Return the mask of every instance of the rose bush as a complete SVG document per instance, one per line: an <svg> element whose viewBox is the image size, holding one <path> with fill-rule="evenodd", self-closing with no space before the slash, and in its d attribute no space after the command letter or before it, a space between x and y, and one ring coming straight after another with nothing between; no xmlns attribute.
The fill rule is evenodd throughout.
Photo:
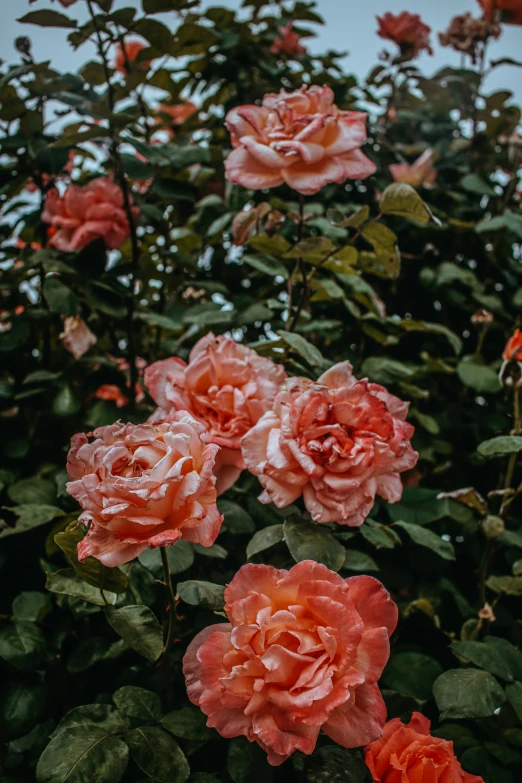
<svg viewBox="0 0 522 783"><path fill-rule="evenodd" d="M39 0L20 10L20 35L0 65L0 575L0 783L143 783L369 783L518 783L522 776L521 489L521 113L508 90L493 88L518 61L502 56L504 22L516 22L518 5L485 2L430 31L415 8L374 21L376 63L367 76L349 74L338 52L319 53L313 38L321 9L301 1L245 3L240 11L191 0L126 3L107 0ZM67 73L54 68L54 51L33 51L30 31L35 25L72 48ZM454 65L423 73L424 56L441 38ZM348 49L364 22L356 15L345 37Z"/></svg>

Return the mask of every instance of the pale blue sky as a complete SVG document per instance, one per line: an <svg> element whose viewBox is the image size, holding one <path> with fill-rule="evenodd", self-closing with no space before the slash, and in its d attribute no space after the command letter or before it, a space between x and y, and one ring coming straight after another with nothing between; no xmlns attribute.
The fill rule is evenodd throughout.
<svg viewBox="0 0 522 783"><path fill-rule="evenodd" d="M418 62L424 71L430 73L447 64L459 65L460 57L450 50L440 47L436 33L446 28L451 17L456 14L470 11L477 13L479 6L477 0L318 0L316 7L325 20L325 26L319 29L319 37L310 43L311 49L320 52L328 48L350 52L345 67L360 77L364 76L375 63L377 54L385 44L375 33L376 25L375 16L388 10L396 13L406 9L420 13L426 23L432 27L435 56L422 55ZM52 64L59 70L75 70L86 60L87 52L85 47L74 53L69 47L63 30L47 30L17 23L15 19L36 8L52 8L62 10L58 3L50 0L38 0L30 6L28 0L0 0L2 25L0 31L0 49L2 60L13 61L14 55L12 41L21 34L29 35L33 41L33 51L37 59L51 59ZM508 57L520 59L522 48L522 27L505 26L502 37L490 47L490 54L493 59ZM522 69L511 66L498 68L487 84L489 89L511 89L522 103ZM86 18L86 5L83 0L79 1L68 10L69 15L81 20ZM204 4L238 8L243 0L215 0ZM115 0L114 8L128 6L141 7L139 0ZM168 24L170 14L162 14L157 17Z"/></svg>

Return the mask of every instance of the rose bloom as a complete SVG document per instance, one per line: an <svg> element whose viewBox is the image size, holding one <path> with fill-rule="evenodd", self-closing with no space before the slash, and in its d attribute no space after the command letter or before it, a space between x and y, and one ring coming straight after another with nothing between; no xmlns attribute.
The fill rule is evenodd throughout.
<svg viewBox="0 0 522 783"><path fill-rule="evenodd" d="M198 107L194 103L187 101L180 104L175 104L173 105L160 103L158 107L159 111L170 116L171 118L171 124L177 126L181 125L189 118L198 111Z"/></svg>
<svg viewBox="0 0 522 783"><path fill-rule="evenodd" d="M108 249L118 249L130 235L130 229L125 210L122 189L108 177L99 177L82 186L73 184L68 186L63 196L54 188L48 191L42 216L42 222L51 224L56 230L49 243L52 247L67 252L77 251L99 238L103 239ZM131 209L134 220L139 216L139 209L133 205Z"/></svg>
<svg viewBox="0 0 522 783"><path fill-rule="evenodd" d="M479 47L485 43L491 38L497 39L501 33L501 29L499 25L484 19L477 19L473 17L471 13L467 13L455 16L451 21L450 25L444 33L439 33L439 40L442 46L450 46L456 50L468 54L471 58L475 65L479 51Z"/></svg>
<svg viewBox="0 0 522 783"><path fill-rule="evenodd" d="M398 45L401 51L401 55L410 59L419 54L422 50L426 50L430 55L434 55L429 38L432 29L422 22L419 15L405 11L395 15L387 11L382 17L376 16L379 26L377 33L381 38L392 41Z"/></svg>
<svg viewBox="0 0 522 783"><path fill-rule="evenodd" d="M291 22L289 24L278 28L279 38L275 39L270 49L271 53L277 55L283 53L290 56L299 56L305 54L307 50L300 42L300 37L292 28L293 26Z"/></svg>
<svg viewBox="0 0 522 783"><path fill-rule="evenodd" d="M66 468L72 481L67 484L67 492L78 501L83 510L78 521L90 526L87 535L78 545L78 555L80 562L92 555L108 566L119 566L135 558L148 547L174 545L179 538L211 547L218 534L223 520L216 505L214 463L218 447L212 444L205 444L201 438L204 428L184 411L173 415L169 423L140 425L117 423L95 429L92 441L83 432L73 436Z"/></svg>
<svg viewBox="0 0 522 783"><path fill-rule="evenodd" d="M348 748L361 746L381 736L386 717L386 710L377 682L389 658L389 637L397 623L397 607L381 583L368 575L344 579L316 561L302 561L289 570L278 570L268 565L243 565L225 590L225 609L229 622L212 625L200 632L189 645L183 661L188 696L208 717L207 724L228 739L242 734L266 751L270 765L280 765L297 749L308 755L313 751L321 729L338 744Z"/></svg>
<svg viewBox="0 0 522 783"><path fill-rule="evenodd" d="M115 384L102 384L96 391L93 396L98 399L115 402L117 408L125 407L129 402L128 398L124 395L119 386Z"/></svg>
<svg viewBox="0 0 522 783"><path fill-rule="evenodd" d="M130 66L134 63L136 68L146 70L150 67L151 61L140 61L135 63L136 58L141 51L146 48L146 45L140 41L134 40L129 40L124 42L124 49L120 43L116 46L115 58L113 66L116 70L124 74L130 72Z"/></svg>
<svg viewBox="0 0 522 783"><path fill-rule="evenodd" d="M286 376L284 368L261 356L251 349L225 336L215 336L211 332L197 342L190 352L188 364L176 357L154 363L145 370L145 383L159 408L153 416L154 421L168 420L175 411L186 410L206 427L205 439L222 447L217 459L218 493L223 492L234 483L245 466L240 451L242 437L261 417L270 408Z"/></svg>
<svg viewBox="0 0 522 783"><path fill-rule="evenodd" d="M522 362L522 332L517 328L507 342L502 355L502 358L507 362L511 361Z"/></svg>
<svg viewBox="0 0 522 783"><path fill-rule="evenodd" d="M77 359L81 358L97 341L96 337L81 317L77 316L70 316L65 318L64 323L64 331L58 336L62 340L65 348Z"/></svg>
<svg viewBox="0 0 522 783"><path fill-rule="evenodd" d="M484 11L485 18L491 21L495 21L499 17L502 22L510 24L522 25L522 0L478 0Z"/></svg>
<svg viewBox="0 0 522 783"><path fill-rule="evenodd" d="M403 163L390 165L389 169L394 181L407 183L414 187L429 186L434 184L438 175L437 171L433 166L434 149L428 147L415 162L410 165Z"/></svg>
<svg viewBox="0 0 522 783"><path fill-rule="evenodd" d="M429 735L430 721L418 712L413 712L410 724L405 724L398 718L389 721L384 728L383 736L367 746L365 759L374 783L449 783L484 783L483 778L466 772L462 768L454 753L453 742Z"/></svg>
<svg viewBox="0 0 522 783"><path fill-rule="evenodd" d="M313 194L329 183L342 183L347 179L363 179L376 172L375 164L364 155L360 148L366 140L366 114L352 111L340 111L333 101L333 93L330 87L313 85L288 94L284 89L278 94L265 95L261 106L251 105L237 107L229 111L224 122L231 134L233 150L225 162L226 175L231 182L253 190L276 187L285 183L303 195Z"/></svg>
<svg viewBox="0 0 522 783"><path fill-rule="evenodd" d="M373 508L376 493L392 504L401 499L403 486L399 474L414 467L419 456L409 444L415 428L404 420L408 411L408 405L389 393L383 386L354 378L351 364L347 360L332 367L315 382L299 377L289 379L276 399L272 410L266 413L242 440L242 452L248 470L258 477L264 489L259 499L263 504L272 502L278 507L285 507L301 496L314 521L321 523L332 522L352 526L360 526Z"/></svg>

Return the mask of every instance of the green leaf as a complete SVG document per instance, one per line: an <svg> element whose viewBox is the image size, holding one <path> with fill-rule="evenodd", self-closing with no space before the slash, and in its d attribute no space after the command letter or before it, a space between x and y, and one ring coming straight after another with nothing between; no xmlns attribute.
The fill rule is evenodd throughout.
<svg viewBox="0 0 522 783"><path fill-rule="evenodd" d="M246 549L246 555L248 559L283 540L283 524L279 525L273 525L257 531L249 542Z"/></svg>
<svg viewBox="0 0 522 783"><path fill-rule="evenodd" d="M404 217L416 223L425 224L429 223L433 218L432 213L417 192L412 186L405 183L393 183L384 190L379 205L381 212L385 214L392 214Z"/></svg>
<svg viewBox="0 0 522 783"><path fill-rule="evenodd" d="M501 576L491 575L486 582L487 587L498 594L503 594L515 596L522 596L522 576Z"/></svg>
<svg viewBox="0 0 522 783"><path fill-rule="evenodd" d="M81 403L69 384L64 384L53 400L52 409L55 415L63 417L71 416L77 413L81 407Z"/></svg>
<svg viewBox="0 0 522 783"><path fill-rule="evenodd" d="M414 374L414 370L401 362L384 356L370 357L363 362L362 369L362 375L369 378L373 381L384 385L388 385L406 380Z"/></svg>
<svg viewBox="0 0 522 783"><path fill-rule="evenodd" d="M124 731L130 727L128 719L117 709L111 705L105 704L91 704L76 707L69 711L60 721L57 727L51 735L51 739L53 739L63 732L78 728L78 729L93 726L104 729L106 732L115 733L119 733Z"/></svg>
<svg viewBox="0 0 522 783"><path fill-rule="evenodd" d="M373 572L379 571L379 566L371 556L366 553L351 548L347 548L346 551L343 567L345 569L360 572L374 571Z"/></svg>
<svg viewBox="0 0 522 783"><path fill-rule="evenodd" d="M400 256L398 251L396 234L380 222L371 222L362 227L361 234L366 241L372 246L379 260L388 276L392 279L396 279L400 273Z"/></svg>
<svg viewBox="0 0 522 783"><path fill-rule="evenodd" d="M177 592L182 601L190 605L196 606L200 605L211 610L216 611L222 610L224 605L224 586L210 582L195 580L189 580L177 584Z"/></svg>
<svg viewBox="0 0 522 783"><path fill-rule="evenodd" d="M52 505L56 500L56 488L53 482L40 477L32 477L16 482L9 487L8 494L11 500L17 504L33 504Z"/></svg>
<svg viewBox="0 0 522 783"><path fill-rule="evenodd" d="M421 526L398 520L394 524L403 529L415 543L428 548L444 559L449 560L455 560L455 555L453 545L448 541L446 541L432 531Z"/></svg>
<svg viewBox="0 0 522 783"><path fill-rule="evenodd" d="M318 348L301 336L295 333L279 330L277 333L286 344L307 362L310 366L324 369L325 365L325 360Z"/></svg>
<svg viewBox="0 0 522 783"><path fill-rule="evenodd" d="M45 593L38 591L23 591L13 600L12 607L12 613L16 619L37 622L41 622L46 615L50 612L52 608L49 596Z"/></svg>
<svg viewBox="0 0 522 783"><path fill-rule="evenodd" d="M200 709L193 707L186 707L169 713L161 720L161 725L174 736L189 740L198 741L204 741L215 736L214 731L206 726L207 717L202 713Z"/></svg>
<svg viewBox="0 0 522 783"><path fill-rule="evenodd" d="M489 635L485 639L485 644L496 652L502 659L508 667L510 672L514 679L518 680L522 680L522 651L507 640L503 638Z"/></svg>
<svg viewBox="0 0 522 783"><path fill-rule="evenodd" d="M289 273L283 264L277 259L267 256L254 256L246 253L242 258L244 262L258 271L272 277L280 276L288 280Z"/></svg>
<svg viewBox="0 0 522 783"><path fill-rule="evenodd" d="M498 436L483 442L478 446L477 450L481 456L488 458L495 457L499 457L518 452L522 450L522 436L508 435L510 436Z"/></svg>
<svg viewBox="0 0 522 783"><path fill-rule="evenodd" d="M117 597L116 593L106 592L102 594L100 590L82 580L73 568L61 570L47 574L46 583L46 588L51 592L75 597L99 606L103 606L116 603Z"/></svg>
<svg viewBox="0 0 522 783"><path fill-rule="evenodd" d="M71 315L77 315L79 312L79 304L74 292L57 277L47 277L44 283L44 295L51 312L61 314L66 316Z"/></svg>
<svg viewBox="0 0 522 783"><path fill-rule="evenodd" d="M227 764L228 771L231 778L234 783L271 783L273 777L272 770L268 765L266 761L266 755L256 743L249 742L244 738L230 740L228 745Z"/></svg>
<svg viewBox="0 0 522 783"><path fill-rule="evenodd" d="M39 721L46 707L47 694L44 684L39 680L19 679L11 674L8 678L3 676L0 694L0 735L7 739L23 736Z"/></svg>
<svg viewBox="0 0 522 783"><path fill-rule="evenodd" d="M184 783L189 779L190 769L185 756L171 735L159 728L147 726L143 726L126 733L125 738L130 748L134 760L143 772L158 783Z"/></svg>
<svg viewBox="0 0 522 783"><path fill-rule="evenodd" d="M229 532L235 534L250 533L255 531L255 525L253 520L249 513L238 504L228 500L218 498L217 504L219 512L224 515L224 520L223 527Z"/></svg>
<svg viewBox="0 0 522 783"><path fill-rule="evenodd" d="M438 707L441 712L441 719L476 718L491 716L503 703L506 697L503 690L492 675L484 671L472 668L466 669L453 669L445 672L434 682L433 693Z"/></svg>
<svg viewBox="0 0 522 783"><path fill-rule="evenodd" d="M520 721L522 721L522 682L515 682L506 686L506 693L508 700L514 709Z"/></svg>
<svg viewBox="0 0 522 783"><path fill-rule="evenodd" d="M46 524L58 516L62 516L64 512L59 508L54 506L39 504L23 504L10 509L17 517L17 521L15 527L5 527L0 530L0 538L4 538L15 534L24 533L42 525Z"/></svg>
<svg viewBox="0 0 522 783"><path fill-rule="evenodd" d="M466 386L481 394L484 393L495 393L499 391L501 387L497 374L490 365L479 364L469 358L460 362L457 367L457 374L462 383Z"/></svg>
<svg viewBox="0 0 522 783"><path fill-rule="evenodd" d="M51 10L38 10L29 13L17 20L18 23L33 24L43 27L73 28L77 28L77 22L58 12Z"/></svg>
<svg viewBox="0 0 522 783"><path fill-rule="evenodd" d="M22 671L30 671L37 668L45 656L46 648L44 637L39 627L31 622L17 620L7 624L0 629L0 656L5 662Z"/></svg>
<svg viewBox="0 0 522 783"><path fill-rule="evenodd" d="M114 693L112 698L117 707L127 716L144 720L152 721L156 721L160 719L162 715L161 701L158 695L153 692L140 687L132 686L123 686Z"/></svg>
<svg viewBox="0 0 522 783"><path fill-rule="evenodd" d="M452 644L452 651L459 657L507 681L511 681L514 679L509 666L498 653L495 648L478 641L457 641Z"/></svg>
<svg viewBox="0 0 522 783"><path fill-rule="evenodd" d="M480 175L475 173L470 173L463 177L460 183L461 187L469 192L494 197L496 194L491 184Z"/></svg>
<svg viewBox="0 0 522 783"><path fill-rule="evenodd" d="M200 544L194 543L193 546L195 553L207 557L221 559L226 559L228 555L227 549L218 544L214 544L210 546L204 546Z"/></svg>
<svg viewBox="0 0 522 783"><path fill-rule="evenodd" d="M127 314L127 308L121 293L117 291L111 286L98 281L90 281L85 288L85 294L92 307L104 314L119 319L124 318Z"/></svg>
<svg viewBox="0 0 522 783"><path fill-rule="evenodd" d="M369 771L364 761L362 754L355 755L349 751L341 747L333 745L327 745L316 750L311 757L305 759L306 783L368 783L372 780Z"/></svg>
<svg viewBox="0 0 522 783"><path fill-rule="evenodd" d="M133 26L133 32L145 38L159 53L164 54L176 55L176 48L174 44L174 37L169 28L156 20L143 18L135 22Z"/></svg>
<svg viewBox="0 0 522 783"><path fill-rule="evenodd" d="M335 246L331 239L321 236L313 236L300 241L290 250L285 254L285 258L292 259L301 259L306 262L315 265L321 264L334 250Z"/></svg>
<svg viewBox="0 0 522 783"><path fill-rule="evenodd" d="M292 556L297 563L306 560L314 560L323 564L335 571L339 571L344 565L346 553L345 548L336 540L328 529L312 523L301 520L295 517L290 517L283 523L283 531L284 539Z"/></svg>
<svg viewBox="0 0 522 783"><path fill-rule="evenodd" d="M47 746L39 760L36 771L36 779L38 783L91 783L96 780L102 783L119 783L126 769L128 761L128 747L121 739L96 726L82 726L61 731Z"/></svg>
<svg viewBox="0 0 522 783"><path fill-rule="evenodd" d="M109 641L103 637L91 636L80 642L71 654L67 662L67 670L72 674L77 674L88 670L93 666L104 658L109 649Z"/></svg>
<svg viewBox="0 0 522 783"><path fill-rule="evenodd" d="M442 673L442 668L439 663L432 658L417 652L394 653L386 667L382 676L384 681L389 688L413 697L422 701L426 701L431 698L433 683Z"/></svg>
<svg viewBox="0 0 522 783"><path fill-rule="evenodd" d="M129 585L128 578L120 569L115 567L111 568L105 566L98 560L90 555L83 562L79 562L77 554L77 547L79 543L85 536L85 529L77 522L73 522L62 532L57 533L54 537L54 541L64 553L78 575L90 585L103 590L118 594L126 591Z"/></svg>
<svg viewBox="0 0 522 783"><path fill-rule="evenodd" d="M167 557L169 564L171 574L176 574L181 573L189 569L192 565L194 561L194 549L191 543L180 539L172 546L166 548ZM145 550L138 557L139 562L147 569L158 578L162 575L163 569L161 558L160 550L157 548Z"/></svg>
<svg viewBox="0 0 522 783"><path fill-rule="evenodd" d="M154 663L160 656L163 649L163 633L156 617L147 606L138 606L112 607L106 607L105 614L109 623L119 636L133 649L148 660Z"/></svg>
<svg viewBox="0 0 522 783"><path fill-rule="evenodd" d="M366 540L378 549L392 549L397 545L401 545L401 540L397 533L391 527L383 525L371 519L367 518L364 523L358 530Z"/></svg>

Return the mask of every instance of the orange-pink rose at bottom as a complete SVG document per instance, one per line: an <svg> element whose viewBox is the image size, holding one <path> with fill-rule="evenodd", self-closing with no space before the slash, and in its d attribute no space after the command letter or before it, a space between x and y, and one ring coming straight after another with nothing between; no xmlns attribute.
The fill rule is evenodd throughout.
<svg viewBox="0 0 522 783"><path fill-rule="evenodd" d="M405 724L398 718L389 721L385 726L383 736L366 747L366 763L372 776L373 783L484 783L483 778L464 771L454 753L453 742L430 735L430 721L420 713L414 712L409 723Z"/></svg>
<svg viewBox="0 0 522 783"><path fill-rule="evenodd" d="M223 518L217 509L214 467L218 446L204 443L201 437L205 429L184 410L173 415L170 423L133 425L120 422L95 429L92 440L84 433L74 435L66 466L71 480L67 485L67 492L78 501L83 510L78 520L89 527L86 537L78 544L78 555L80 562L92 555L107 566L119 566L133 559L149 547L173 545L181 539L211 547L219 533Z"/></svg>
<svg viewBox="0 0 522 783"><path fill-rule="evenodd" d="M348 748L362 746L380 737L386 720L386 710L377 682L389 658L389 637L397 624L397 607L381 583L372 577L358 576L345 579L315 561L302 561L289 570L278 570L268 565L247 564L242 567L225 590L225 609L229 622L212 625L200 632L189 645L182 663L189 697L208 717L207 724L227 739L243 735L266 751L270 765L280 765L297 750L309 755L313 751L321 729L338 744Z"/></svg>

